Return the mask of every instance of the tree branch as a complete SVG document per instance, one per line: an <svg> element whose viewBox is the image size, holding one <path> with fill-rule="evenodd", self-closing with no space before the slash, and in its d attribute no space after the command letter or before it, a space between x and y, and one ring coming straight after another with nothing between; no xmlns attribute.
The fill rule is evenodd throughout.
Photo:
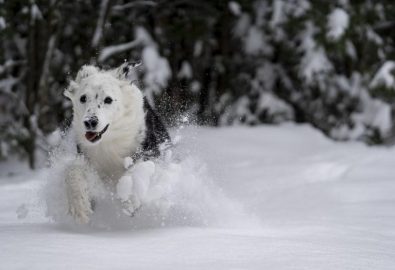
<svg viewBox="0 0 395 270"><path fill-rule="evenodd" d="M103 0L101 1L99 17L97 21L96 28L91 43L93 48L98 47L103 35L103 30L108 12L111 0Z"/></svg>
<svg viewBox="0 0 395 270"><path fill-rule="evenodd" d="M154 1L151 1L148 0L144 1L136 1L122 5L115 5L112 9L116 11L121 11L126 9L133 8L139 6L155 6L158 4Z"/></svg>
<svg viewBox="0 0 395 270"><path fill-rule="evenodd" d="M141 44L141 41L137 39L137 40L132 41L130 42L117 45L109 46L103 49L100 53L98 60L100 62L104 62L106 59L115 54L118 54L136 47Z"/></svg>

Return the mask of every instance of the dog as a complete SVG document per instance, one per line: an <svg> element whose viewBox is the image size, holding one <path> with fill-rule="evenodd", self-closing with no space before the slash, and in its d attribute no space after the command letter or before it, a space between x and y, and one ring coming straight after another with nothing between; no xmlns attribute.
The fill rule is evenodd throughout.
<svg viewBox="0 0 395 270"><path fill-rule="evenodd" d="M94 209L94 202L86 176L87 166L94 170L105 184L115 189L119 181L128 171L125 165L125 159L131 160L135 163L139 161L143 161L158 157L163 149L171 145L170 136L163 123L143 95L140 89L128 80L128 74L134 66L126 63L115 69L104 70L91 65L85 65L78 72L75 79L70 81L69 85L64 92L65 96L71 100L73 111L73 119L70 127L77 143L77 153L75 161L70 164L66 170L65 180L68 200L69 214L79 223L88 223ZM140 207L140 203L128 198L123 198L123 202L127 204L128 211L132 216L136 209Z"/></svg>

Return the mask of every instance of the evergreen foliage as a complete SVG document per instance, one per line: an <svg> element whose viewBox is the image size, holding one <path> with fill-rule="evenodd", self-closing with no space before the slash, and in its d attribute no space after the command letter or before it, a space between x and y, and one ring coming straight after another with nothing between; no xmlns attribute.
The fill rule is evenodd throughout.
<svg viewBox="0 0 395 270"><path fill-rule="evenodd" d="M69 76L74 76L81 65L89 63L112 68L126 60L143 62L136 70L135 78L144 89L146 95L169 119L182 113L195 115L199 123L212 125L278 123L286 121L308 122L332 138L340 140L362 140L369 143L381 143L389 141L393 134L393 116L395 95L395 52L394 48L395 4L390 1L364 1L259 0L251 1L137 0L133 1L119 0L84 0L74 1L14 0L0 2L0 157L4 158L13 152L28 157L30 164L34 168L36 149L47 150L47 135L59 127L63 120L71 117L70 104L61 96Z"/></svg>

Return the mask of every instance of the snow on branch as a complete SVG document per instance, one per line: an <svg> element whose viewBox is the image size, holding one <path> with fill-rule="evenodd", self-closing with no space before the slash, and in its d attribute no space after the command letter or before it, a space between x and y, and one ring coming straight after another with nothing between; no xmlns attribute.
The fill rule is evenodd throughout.
<svg viewBox="0 0 395 270"><path fill-rule="evenodd" d="M99 62L103 62L108 58L115 54L121 53L123 52L134 48L141 44L141 40L137 39L130 42L116 45L110 46L103 48L101 52L100 53L98 60Z"/></svg>
<svg viewBox="0 0 395 270"><path fill-rule="evenodd" d="M372 80L369 87L374 88L382 86L383 86L387 88L391 88L394 89L395 81L395 77L393 72L395 69L395 61L386 61L380 68L375 75Z"/></svg>
<svg viewBox="0 0 395 270"><path fill-rule="evenodd" d="M109 0L102 0L100 7L100 11L99 16L94 34L92 41L92 45L93 47L97 47L102 37L102 33L104 24L109 2Z"/></svg>
<svg viewBox="0 0 395 270"><path fill-rule="evenodd" d="M0 31L5 29L6 27L6 22L4 18L0 16Z"/></svg>
<svg viewBox="0 0 395 270"><path fill-rule="evenodd" d="M109 46L102 49L98 58L98 62L103 62L110 57L116 54L118 54L132 49L140 45L145 45L156 46L152 38L146 30L142 27L136 27L135 30L135 38L134 40L129 42L116 45Z"/></svg>
<svg viewBox="0 0 395 270"><path fill-rule="evenodd" d="M312 83L316 75L326 73L332 70L333 68L332 64L328 58L325 49L321 46L315 41L314 36L318 29L310 22L305 23L305 28L300 37L301 43L298 49L303 55L300 62L299 73L302 78L306 79L306 83Z"/></svg>
<svg viewBox="0 0 395 270"><path fill-rule="evenodd" d="M336 41L342 37L349 26L350 19L348 13L344 10L340 8L336 8L329 14L328 18L327 27L328 28L327 37L329 40Z"/></svg>
<svg viewBox="0 0 395 270"><path fill-rule="evenodd" d="M148 1L149 0L145 1L136 1L122 5L116 5L111 9L118 11L120 11L126 9L132 8L138 6L152 6L152 7L157 5L157 3L153 1Z"/></svg>
<svg viewBox="0 0 395 270"><path fill-rule="evenodd" d="M50 76L49 77L50 69L50 64L53 53L55 49L56 37L57 39L56 35L52 35L49 39L48 41L47 50L43 64L42 72L39 81L39 85L41 90L46 88L44 87L46 83L46 82Z"/></svg>
<svg viewBox="0 0 395 270"><path fill-rule="evenodd" d="M0 74L2 74L6 71L13 67L22 65L26 64L26 61L24 60L13 60L9 59L2 65L0 65Z"/></svg>
<svg viewBox="0 0 395 270"><path fill-rule="evenodd" d="M20 81L18 78L11 77L7 77L7 78L0 80L0 92L6 94L12 94L12 87Z"/></svg>
<svg viewBox="0 0 395 270"><path fill-rule="evenodd" d="M42 20L43 18L42 12L40 10L36 4L33 4L31 7L31 17L32 21L38 20Z"/></svg>

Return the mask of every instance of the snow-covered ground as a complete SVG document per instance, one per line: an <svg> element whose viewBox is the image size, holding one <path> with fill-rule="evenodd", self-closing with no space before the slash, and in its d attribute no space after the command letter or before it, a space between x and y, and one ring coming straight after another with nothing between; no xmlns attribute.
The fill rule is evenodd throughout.
<svg viewBox="0 0 395 270"><path fill-rule="evenodd" d="M52 221L45 216L45 181L51 181L51 169L30 172L19 165L0 164L0 269L225 269L395 269L395 149L389 148L370 147L357 143L334 143L310 127L287 124L279 127L266 126L253 128L233 127L216 129L206 128L189 128L175 132L182 137L180 143L192 158L177 165L177 192L171 189L166 196L170 196L174 205L182 210L166 217L165 222L158 225L152 218L143 218L149 211L142 209L136 219L140 226L127 228L81 228ZM185 218L189 222L181 222L179 217Z"/></svg>

